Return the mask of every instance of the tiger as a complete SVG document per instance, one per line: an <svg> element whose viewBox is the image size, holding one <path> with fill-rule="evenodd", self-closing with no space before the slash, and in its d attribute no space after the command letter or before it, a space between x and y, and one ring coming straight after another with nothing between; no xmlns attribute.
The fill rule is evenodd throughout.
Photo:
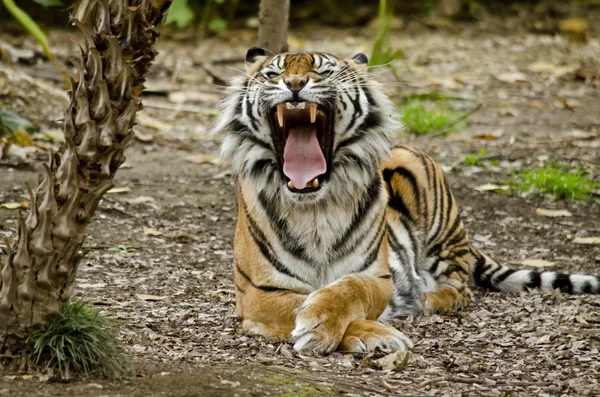
<svg viewBox="0 0 600 397"><path fill-rule="evenodd" d="M516 292L532 289L557 290L575 294L599 294L600 277L545 271L514 269L498 263L471 244L443 170L432 158L408 146L394 146L396 134L403 127L393 104L380 84L369 77L368 57L362 53L343 59L324 52L299 52L268 55L264 49L254 47L245 54L246 70L229 85L213 130L222 134L221 159L230 163L237 188L238 215L234 239L233 267L237 315L245 332L292 342L294 350L326 354L337 350L346 352L401 351L414 347L410 338L390 324L392 319L431 313L455 313L470 305L473 286L493 291Z"/></svg>

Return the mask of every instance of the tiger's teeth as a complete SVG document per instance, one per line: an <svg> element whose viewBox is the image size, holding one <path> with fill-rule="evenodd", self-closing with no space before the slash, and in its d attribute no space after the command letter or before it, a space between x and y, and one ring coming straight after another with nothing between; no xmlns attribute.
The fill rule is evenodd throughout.
<svg viewBox="0 0 600 397"><path fill-rule="evenodd" d="M304 110L305 108L305 104L306 106L305 102L302 102L297 105L297 109Z"/></svg>
<svg viewBox="0 0 600 397"><path fill-rule="evenodd" d="M290 102L289 102L286 103L286 108L290 110L295 108L294 107Z"/></svg>
<svg viewBox="0 0 600 397"><path fill-rule="evenodd" d="M311 123L315 123L316 121L317 110L316 106L312 106L309 108L310 114L310 121Z"/></svg>
<svg viewBox="0 0 600 397"><path fill-rule="evenodd" d="M319 184L318 178L315 178L312 182L311 184L312 188L316 188L320 185Z"/></svg>
<svg viewBox="0 0 600 397"><path fill-rule="evenodd" d="M291 180L289 180L287 186L288 184L288 188L293 189L295 188Z"/></svg>
<svg viewBox="0 0 600 397"><path fill-rule="evenodd" d="M277 116L279 127L281 127L281 129L284 125L284 108L282 107L278 107L277 110Z"/></svg>

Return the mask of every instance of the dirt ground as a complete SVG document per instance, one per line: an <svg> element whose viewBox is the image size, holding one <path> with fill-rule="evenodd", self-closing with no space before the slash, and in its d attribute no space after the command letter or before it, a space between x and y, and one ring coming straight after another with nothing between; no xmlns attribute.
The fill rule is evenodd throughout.
<svg viewBox="0 0 600 397"><path fill-rule="evenodd" d="M121 337L137 369L137 376L125 380L81 379L68 383L48 383L42 374L21 375L0 369L0 395L19 396L99 395L116 396L274 396L503 395L600 395L600 296L569 296L557 293L498 294L477 290L471 307L458 315L409 318L395 324L416 342L408 367L400 372L385 372L374 364L383 354L361 356L336 353L323 357L297 355L289 344L244 334L234 314L234 288L232 282L232 242L236 217L235 186L225 165L192 162L216 161L220 138L207 134L221 95L218 84L236 74L243 54L255 39L253 32L237 31L195 45L172 35L159 43L160 54L151 77L143 115L139 118L138 139L129 149L127 164L118 174L116 186L127 188L125 193L108 195L101 202L84 248L86 255L80 266L73 295L92 303L121 325ZM465 127L447 137L398 135L398 141L425 151L447 167L450 184L462 208L465 223L476 245L501 261L515 265L526 259L543 259L557 263L553 270L598 274L600 270L600 245L573 244L569 236L600 236L600 205L593 201L575 203L541 196L527 198L473 190L479 185L504 181L512 171L531 167L545 158L585 166L600 173L600 48L599 33L600 11L597 7L586 14L592 28L588 42L575 42L566 35L531 30L532 20L547 21L547 15L497 17L489 15L483 20L461 23L406 21L392 35L392 45L405 51L406 59L395 63L402 84L387 86L395 98L414 94L445 93L448 104L464 112L483 104L468 120ZM30 64L0 65L0 104L36 122L44 130L55 128L65 103L51 65L35 58ZM314 27L293 29L290 45L345 55L368 50L372 29L344 30ZM0 164L0 204L24 199L24 181L34 182L43 153L33 153L25 160L12 160ZM498 166L468 167L460 163L462 155L475 153L487 146L487 158L500 161ZM76 52L62 31L50 32L59 59L64 60ZM0 235L14 235L16 211L0 208ZM36 48L31 39L3 32L0 39L20 48ZM554 218L535 216L536 208L570 210L572 218ZM389 73L379 77L392 82Z"/></svg>

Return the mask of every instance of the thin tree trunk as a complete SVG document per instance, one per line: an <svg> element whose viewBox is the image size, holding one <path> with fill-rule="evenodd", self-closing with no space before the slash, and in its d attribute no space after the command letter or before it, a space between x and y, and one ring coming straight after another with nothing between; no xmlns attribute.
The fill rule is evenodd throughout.
<svg viewBox="0 0 600 397"><path fill-rule="evenodd" d="M18 236L16 242L5 241L9 251L8 263L3 267L0 277L0 353L14 352L32 330L43 326L62 309L62 305L68 298L71 285L75 277L86 229L103 194L113 186L112 181L119 166L125 161L124 149L134 136L132 129L136 113L141 107L140 96L148 70L156 55L153 47L159 35L155 28L165 20L171 0L81 0L71 19L81 32L81 52L74 64L79 75L72 82L71 100L64 117L65 142L57 155L51 154L49 164L45 165L45 175L33 191L28 185L31 210L26 220L19 214Z"/></svg>
<svg viewBox="0 0 600 397"><path fill-rule="evenodd" d="M260 0L259 17L258 46L276 53L284 52L288 50L287 41L288 24L290 5L290 0Z"/></svg>

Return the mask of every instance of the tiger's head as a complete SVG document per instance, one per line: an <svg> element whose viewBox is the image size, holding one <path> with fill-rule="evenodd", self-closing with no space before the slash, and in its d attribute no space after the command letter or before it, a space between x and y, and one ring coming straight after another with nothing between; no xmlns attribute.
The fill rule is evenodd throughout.
<svg viewBox="0 0 600 397"><path fill-rule="evenodd" d="M222 158L232 162L234 171L242 179L251 179L255 189L270 197L297 204L315 204L331 196L353 195L367 188L378 173L379 163L389 152L394 131L399 128L393 105L377 83L368 78L367 57L360 53L349 59L341 59L329 54L316 52L285 53L268 57L261 48L251 48L246 55L247 68L244 75L235 80L229 90L230 94L223 104L223 110L215 126L215 131L227 131L222 146Z"/></svg>

